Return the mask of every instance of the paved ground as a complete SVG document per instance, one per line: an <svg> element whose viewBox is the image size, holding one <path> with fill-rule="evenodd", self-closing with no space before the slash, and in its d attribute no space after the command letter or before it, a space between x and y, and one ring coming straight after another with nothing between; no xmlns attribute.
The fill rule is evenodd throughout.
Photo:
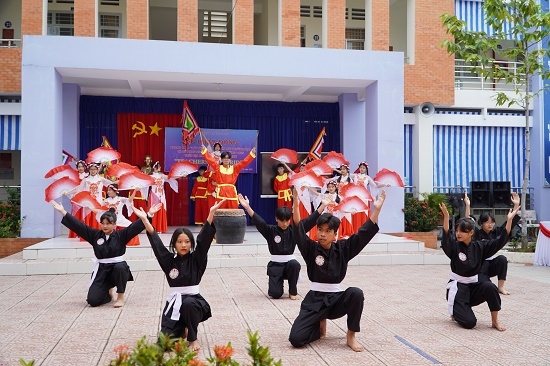
<svg viewBox="0 0 550 366"><path fill-rule="evenodd" d="M365 294L365 305L358 339L367 349L361 353L355 353L345 345L346 318L327 322L327 338L300 349L293 349L287 340L291 324L299 312L300 301L291 301L285 294L283 299L273 300L266 296L267 278L263 267L208 269L201 284L201 292L212 306L213 317L199 326L199 339L202 345L200 356L203 360L210 356L213 346L231 342L236 350L235 358L241 362L249 360L245 350L247 342L246 329L259 330L261 344L268 346L276 359L282 359L284 365L423 365L434 364L457 365L550 365L550 313L548 309L550 294L550 267L538 267L510 264L508 287L513 295L503 297L503 309L500 314L501 322L508 328L504 333L491 329L489 309L483 304L475 308L479 324L472 330L462 329L448 319L444 297L444 288L449 269L446 265L350 266L344 285L361 287ZM134 272L135 281L128 284L126 306L118 310L109 305L93 309L85 304L85 289L90 276L85 274L18 276L0 276L0 365L18 365L17 359L36 360L36 365L105 365L113 356L114 347L121 344L133 345L143 335L155 340L167 286L161 271ZM310 283L306 280L298 284L300 294L306 293Z"/></svg>

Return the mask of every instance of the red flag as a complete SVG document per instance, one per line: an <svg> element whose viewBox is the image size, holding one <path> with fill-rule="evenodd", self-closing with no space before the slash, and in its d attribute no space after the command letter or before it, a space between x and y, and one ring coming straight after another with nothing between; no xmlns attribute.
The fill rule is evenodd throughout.
<svg viewBox="0 0 550 366"><path fill-rule="evenodd" d="M315 141L308 155L310 157L317 160L321 159L322 148L323 146L324 141L323 136L327 135L326 134L325 132L325 128L324 126Z"/></svg>
<svg viewBox="0 0 550 366"><path fill-rule="evenodd" d="M196 134L200 132L200 129L197 123L195 118L189 108L186 101L184 101L182 115L182 121L181 119L182 127L182 143L186 150Z"/></svg>

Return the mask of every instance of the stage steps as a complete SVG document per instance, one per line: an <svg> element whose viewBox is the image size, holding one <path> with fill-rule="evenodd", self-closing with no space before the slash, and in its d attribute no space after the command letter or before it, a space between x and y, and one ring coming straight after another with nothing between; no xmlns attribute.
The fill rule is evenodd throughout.
<svg viewBox="0 0 550 366"><path fill-rule="evenodd" d="M77 239L69 239L65 235L47 240L29 247L18 253L0 260L0 275L30 275L51 274L90 273L94 265L92 261L94 255L90 245ZM441 250L426 249L423 242L378 233L359 255L351 261L349 265L391 265L414 264L448 264L449 260ZM208 268L214 268L266 266L270 259L269 253L265 239L252 227L246 231L244 244L223 244L213 243L209 252ZM140 234L140 246L127 248L125 258L133 271L150 270L159 270L160 268L145 234ZM166 246L170 243L171 234L159 234ZM295 254L298 261L304 265L303 261L297 248ZM196 235L198 231L197 227L191 227Z"/></svg>

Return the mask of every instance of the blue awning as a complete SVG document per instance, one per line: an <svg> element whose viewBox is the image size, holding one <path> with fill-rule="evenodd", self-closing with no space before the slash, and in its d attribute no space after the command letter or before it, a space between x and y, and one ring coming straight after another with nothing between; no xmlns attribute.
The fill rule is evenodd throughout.
<svg viewBox="0 0 550 366"><path fill-rule="evenodd" d="M512 187L522 187L525 143L524 134L524 128L518 127L491 127L469 126L434 126L433 138L434 154L434 171L433 175L434 187L463 187L470 188L470 181L510 181Z"/></svg>
<svg viewBox="0 0 550 366"><path fill-rule="evenodd" d="M492 35L493 33L492 29L485 22L485 17L483 5L483 0L455 0L455 15L461 20L466 21L466 30L471 31L485 31L488 35ZM505 22L502 29L506 32L510 31L511 26L510 22ZM514 37L509 36L505 39L514 40Z"/></svg>
<svg viewBox="0 0 550 366"><path fill-rule="evenodd" d="M21 116L17 115L0 115L0 150L21 150L20 137L20 122Z"/></svg>

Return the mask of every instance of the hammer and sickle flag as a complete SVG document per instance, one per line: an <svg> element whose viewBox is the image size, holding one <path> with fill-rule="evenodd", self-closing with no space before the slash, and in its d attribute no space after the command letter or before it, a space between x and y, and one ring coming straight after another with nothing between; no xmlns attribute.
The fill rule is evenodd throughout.
<svg viewBox="0 0 550 366"><path fill-rule="evenodd" d="M188 106L186 101L184 100L183 106L182 117L181 124L182 122L182 143L187 151L189 145L192 141L195 135L200 132L200 129L196 121L196 120Z"/></svg>

